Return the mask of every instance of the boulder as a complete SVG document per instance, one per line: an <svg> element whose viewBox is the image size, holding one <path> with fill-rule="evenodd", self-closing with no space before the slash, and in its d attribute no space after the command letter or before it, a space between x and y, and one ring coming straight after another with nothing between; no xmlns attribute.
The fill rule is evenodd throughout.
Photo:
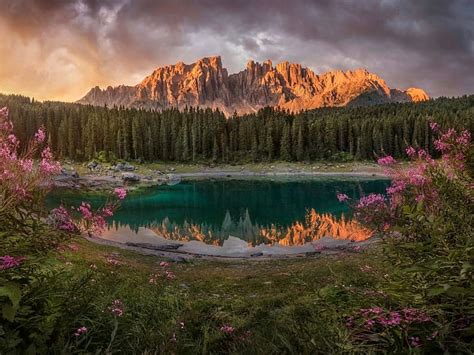
<svg viewBox="0 0 474 355"><path fill-rule="evenodd" d="M119 163L115 166L115 170L120 171L126 171L130 172L135 170L136 168L132 165L128 163Z"/></svg>
<svg viewBox="0 0 474 355"><path fill-rule="evenodd" d="M129 173L129 172L127 173L123 173L122 176L122 180L125 182L138 182L140 181L140 177L137 175L133 173Z"/></svg>
<svg viewBox="0 0 474 355"><path fill-rule="evenodd" d="M97 169L96 168L98 165L98 163L94 161L89 162L86 166L88 168L91 170Z"/></svg>

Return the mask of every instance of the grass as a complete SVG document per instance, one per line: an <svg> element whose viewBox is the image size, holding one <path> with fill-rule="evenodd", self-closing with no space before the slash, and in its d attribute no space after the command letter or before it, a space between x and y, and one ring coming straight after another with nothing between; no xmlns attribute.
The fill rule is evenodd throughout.
<svg viewBox="0 0 474 355"><path fill-rule="evenodd" d="M376 288L374 274L361 271L361 266L370 265L375 271L381 267L376 253L372 252L342 254L318 258L306 258L266 261L220 261L196 260L184 263L170 262L170 266L164 268L158 264L164 259L94 244L80 239L77 251L68 250L62 254L59 266L76 275L87 274L76 300L71 301L70 314L62 318L64 326L53 347L57 349L67 347L72 351L120 351L126 353L257 353L303 353L355 351L348 339L349 335L345 325L345 318L360 307L375 305L379 301L363 295L365 291ZM125 312L122 317L113 317L107 308L115 298L123 301ZM89 330L84 336L73 337L74 330L85 325ZM176 275L172 281L163 276L165 268ZM159 273L156 284L149 284L150 274ZM106 261L110 255L121 263L117 266ZM228 334L220 329L227 325L236 329Z"/></svg>

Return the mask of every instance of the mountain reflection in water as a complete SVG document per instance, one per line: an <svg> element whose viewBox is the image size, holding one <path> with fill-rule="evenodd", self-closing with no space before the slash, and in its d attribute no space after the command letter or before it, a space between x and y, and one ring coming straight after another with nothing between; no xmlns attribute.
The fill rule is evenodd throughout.
<svg viewBox="0 0 474 355"><path fill-rule="evenodd" d="M362 241L372 236L373 232L352 219L347 219L343 216L337 218L329 214L319 214L312 208L307 214L304 221L295 221L291 226L284 228L272 224L268 226L262 226L252 223L248 210L246 210L245 215L237 221L233 221L228 210L221 228L214 228L205 224L195 224L185 221L181 224L170 221L167 216L160 224L148 226L147 228L165 239L179 241L190 241L195 240L214 245L221 245L230 236L235 236L247 241L249 245L268 244L277 244L288 246L301 245L328 236L338 239L345 239L357 241ZM115 223L110 229L128 227ZM135 232L139 232L138 228Z"/></svg>
<svg viewBox="0 0 474 355"><path fill-rule="evenodd" d="M384 193L389 181L381 179L359 178L324 178L315 179L289 180L278 179L244 180L233 180L229 179L185 181L173 186L164 185L138 189L130 192L120 207L109 221L110 229L103 234L105 238L123 238L119 241L153 241L160 235L169 240L183 241L192 240L199 240L209 244L220 245L230 236L238 237L252 244L264 243L268 244L297 245L326 236L348 239L361 240L367 238L372 233L351 219L351 214L347 204L341 203L335 198L338 192L347 194L351 199L356 199L363 194L374 193ZM48 197L48 204L52 209L62 203L71 206L78 206L83 201L88 201L96 208L102 206L106 200L105 194L82 191L55 190Z"/></svg>

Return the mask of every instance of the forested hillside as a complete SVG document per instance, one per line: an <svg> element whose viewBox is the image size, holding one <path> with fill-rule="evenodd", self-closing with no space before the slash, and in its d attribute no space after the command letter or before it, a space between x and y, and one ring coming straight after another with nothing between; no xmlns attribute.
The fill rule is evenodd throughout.
<svg viewBox="0 0 474 355"><path fill-rule="evenodd" d="M403 158L405 145L424 147L433 153L432 138L428 123L432 118L443 126L474 130L474 95L454 99L442 98L420 103L387 104L354 108L328 108L309 111L294 115L286 112L267 108L254 114L226 119L222 112L190 108L182 112L173 109L159 112L131 109L96 107L77 104L53 102L40 103L25 97L0 95L0 106L8 106L18 136L24 142L42 125L48 130L51 148L61 157L81 161L99 157L106 160L123 159L140 159L146 161L174 161L191 162L200 161L235 162L284 160L288 161L371 159L383 153Z"/></svg>

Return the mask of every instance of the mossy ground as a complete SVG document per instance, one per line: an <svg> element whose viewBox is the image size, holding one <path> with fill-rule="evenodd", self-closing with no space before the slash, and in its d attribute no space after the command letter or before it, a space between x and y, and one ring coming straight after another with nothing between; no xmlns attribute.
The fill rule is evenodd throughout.
<svg viewBox="0 0 474 355"><path fill-rule="evenodd" d="M383 267L376 251L340 254L332 256L265 261L219 261L199 260L183 263L170 262L167 268L159 265L165 259L78 240L76 251L68 250L62 253L59 266L69 273L87 276L75 302L71 303L80 315L74 316L74 308L69 319L64 319L64 332L54 345L89 351L120 351L126 353L158 352L173 353L290 353L339 352L356 350L350 345L348 329L344 326L346 317L356 310L379 302L365 295L376 287L374 274ZM123 316L114 318L107 309L115 298L123 301L125 312ZM90 331L78 338L71 336L75 329L85 325ZM220 329L227 325L236 329L230 335ZM176 278L170 280L164 276L165 270L171 271ZM149 282L151 274L158 274L156 285ZM362 271L368 265L373 269L370 273ZM119 265L110 262L110 255Z"/></svg>

